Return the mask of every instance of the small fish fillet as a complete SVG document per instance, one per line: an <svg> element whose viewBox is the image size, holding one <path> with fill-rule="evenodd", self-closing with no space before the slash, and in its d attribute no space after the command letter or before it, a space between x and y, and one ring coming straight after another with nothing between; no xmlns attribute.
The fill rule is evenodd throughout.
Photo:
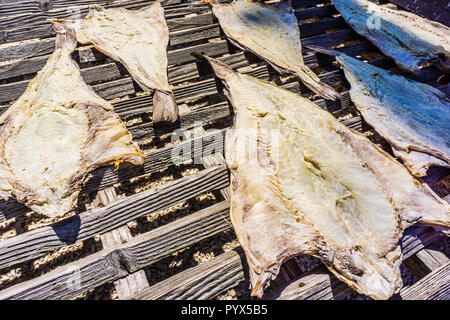
<svg viewBox="0 0 450 320"><path fill-rule="evenodd" d="M270 63L277 70L281 72L288 72L296 74L309 89L327 99L334 100L340 98L339 93L332 87L320 81L316 74L305 65L303 58L298 23L291 6L287 3L283 2L272 5L268 5L250 0L237 0L230 4L220 4L213 0L202 0L212 7L213 12L230 42L243 50L248 50Z"/></svg>
<svg viewBox="0 0 450 320"><path fill-rule="evenodd" d="M56 48L44 67L30 83L24 94L0 117L0 198L5 200L12 196L38 213L51 217L65 214L75 206L80 189L88 178L88 173L98 167L123 161L127 161L137 165L142 165L145 157L118 116L114 113L112 105L98 96L82 79L78 66L71 56L77 42L75 32L60 25L56 25L57 34Z"/></svg>
<svg viewBox="0 0 450 320"><path fill-rule="evenodd" d="M409 12L400 10L395 10L378 5L366 0L332 0L333 4L347 22L355 31L369 40L385 54L395 60L396 64L401 68L409 72L417 73L422 66L426 66L434 64L445 70L449 70L450 66L450 29L446 26L442 24L428 20Z"/></svg>
<svg viewBox="0 0 450 320"><path fill-rule="evenodd" d="M151 5L136 11L119 8L106 9L98 5L90 6L90 12L86 18L78 20L49 20L59 22L69 26L76 30L78 41L83 44L92 44L95 48L123 64L138 83L146 89L155 89L153 101L153 122L175 122L178 118L179 111L168 81L167 68L168 64L167 49L169 38L169 33L164 14L164 10L159 1Z"/></svg>
<svg viewBox="0 0 450 320"><path fill-rule="evenodd" d="M294 255L307 254L320 258L333 274L359 292L377 299L387 299L401 288L402 283L399 268L402 256L399 241L405 228L414 223L430 224L441 230L447 231L450 226L450 206L431 191L428 186L417 181L404 167L362 135L341 124L332 115L309 100L269 83L247 75L237 73L220 61L206 57L211 64L217 76L223 80L235 112L234 127L226 137L226 160L231 172L231 217L238 239L246 254L253 289L252 295L261 297L264 289L277 274L282 263Z"/></svg>
<svg viewBox="0 0 450 320"><path fill-rule="evenodd" d="M426 176L428 168L432 166L450 167L450 102L444 93L437 89L374 66L334 50L310 46L311 48L326 54L335 55L337 60L343 67L347 79L351 86L350 95L351 99L366 121L382 136L389 142L395 155L401 159L412 174L419 177Z"/></svg>

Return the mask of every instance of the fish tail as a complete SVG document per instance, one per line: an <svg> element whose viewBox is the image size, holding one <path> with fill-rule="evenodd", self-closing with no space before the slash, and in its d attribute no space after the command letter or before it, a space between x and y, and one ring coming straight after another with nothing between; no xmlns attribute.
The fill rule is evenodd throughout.
<svg viewBox="0 0 450 320"><path fill-rule="evenodd" d="M336 91L333 87L322 82L320 80L311 70L305 70L301 69L297 74L304 84L312 91L326 99L334 101L341 98L340 93Z"/></svg>
<svg viewBox="0 0 450 320"><path fill-rule="evenodd" d="M305 47L312 50L328 55L335 56L339 56L343 54L339 52L339 51L322 47L313 45L307 45L303 46Z"/></svg>
<svg viewBox="0 0 450 320"><path fill-rule="evenodd" d="M48 19L47 21L51 22L53 29L57 32L55 46L56 49L65 48L72 52L74 51L77 45L77 40L76 33L70 21L61 20L57 19Z"/></svg>
<svg viewBox="0 0 450 320"><path fill-rule="evenodd" d="M153 98L153 115L152 117L153 123L173 123L177 121L179 116L179 110L174 98L173 92L166 92L155 90Z"/></svg>

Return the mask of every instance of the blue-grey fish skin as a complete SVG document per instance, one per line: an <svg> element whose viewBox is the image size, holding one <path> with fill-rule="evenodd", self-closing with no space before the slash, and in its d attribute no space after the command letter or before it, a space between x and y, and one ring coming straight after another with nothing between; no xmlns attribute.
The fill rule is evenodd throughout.
<svg viewBox="0 0 450 320"><path fill-rule="evenodd" d="M444 25L423 18L409 12L391 9L377 5L367 0L332 0L333 4L347 22L355 31L369 40L385 54L394 59L399 67L410 72L417 73L421 67L433 64L445 70L450 70L450 29Z"/></svg>
<svg viewBox="0 0 450 320"><path fill-rule="evenodd" d="M346 77L351 86L350 97L367 122L391 144L394 152L404 163L415 176L424 176L431 165L450 167L450 102L444 93L437 89L374 66L339 52L333 51L338 62L343 66Z"/></svg>

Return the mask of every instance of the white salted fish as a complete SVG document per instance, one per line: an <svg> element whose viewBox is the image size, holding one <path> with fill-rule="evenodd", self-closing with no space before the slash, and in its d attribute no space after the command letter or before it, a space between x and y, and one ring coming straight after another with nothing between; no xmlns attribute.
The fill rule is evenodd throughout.
<svg viewBox="0 0 450 320"><path fill-rule="evenodd" d="M401 68L410 72L417 73L422 66L435 65L445 70L449 70L450 66L450 29L446 26L442 24L428 20L409 12L401 10L395 10L378 5L368 0L331 0L334 5L346 21L355 31L369 40L385 54L395 60L396 64Z"/></svg>
<svg viewBox="0 0 450 320"><path fill-rule="evenodd" d="M298 22L290 5L284 2L268 5L250 0L238 0L228 4L221 4L213 0L202 0L212 7L212 11L219 21L220 25L230 42L244 50L248 50L273 65L275 69L281 72L289 72L297 75L306 86L314 92L329 100L335 100L340 97L339 93L332 87L320 81L319 77L304 64Z"/></svg>
<svg viewBox="0 0 450 320"><path fill-rule="evenodd" d="M12 196L38 213L51 217L62 215L74 208L81 187L88 178L89 172L100 166L125 161L138 165L143 164L144 156L117 114L114 113L112 105L98 96L82 79L78 66L71 56L76 46L75 31L56 24L57 33L56 48L44 67L30 83L24 93L0 118L0 199L7 199Z"/></svg>
<svg viewBox="0 0 450 320"><path fill-rule="evenodd" d="M323 53L335 55L337 60L343 67L345 75L351 86L350 97L366 122L372 126L375 130L389 142L395 155L402 160L407 168L416 176L426 176L428 168L432 166L450 167L450 101L443 92L437 89L374 66L334 50L310 46L309 47Z"/></svg>
<svg viewBox="0 0 450 320"><path fill-rule="evenodd" d="M168 81L167 68L168 64L167 49L169 38L169 33L164 14L164 10L159 1L149 6L136 11L119 8L106 9L98 5L90 6L90 12L86 18L78 20L49 20L62 23L75 29L78 41L83 44L92 44L95 48L123 64L138 83L146 89L154 89L152 122L175 122L178 118L179 111Z"/></svg>
<svg viewBox="0 0 450 320"><path fill-rule="evenodd" d="M224 83L235 112L234 126L226 140L226 161L231 171L231 219L239 241L245 252L250 271L253 296L262 296L264 289L277 274L282 263L294 255L307 254L320 258L333 274L359 292L377 299L387 299L402 287L402 282L399 268L402 258L399 241L405 228L414 223L428 224L447 231L450 226L450 207L426 185L422 184L411 175L406 168L363 136L340 123L332 115L309 100L272 84L244 74L237 73L220 61L206 57L211 64L216 74Z"/></svg>

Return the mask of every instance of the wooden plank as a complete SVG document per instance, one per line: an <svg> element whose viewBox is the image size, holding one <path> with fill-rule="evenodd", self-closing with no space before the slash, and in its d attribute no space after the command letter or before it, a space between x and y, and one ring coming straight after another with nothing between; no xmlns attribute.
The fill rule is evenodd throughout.
<svg viewBox="0 0 450 320"><path fill-rule="evenodd" d="M200 40L204 40L220 36L219 25L216 23L214 24L181 30L170 33L169 42L170 46L188 43Z"/></svg>
<svg viewBox="0 0 450 320"><path fill-rule="evenodd" d="M21 13L9 16L4 16L0 21L0 29L3 30L0 42L7 42L18 41L35 38L43 38L56 35L50 23L46 19L78 19L83 18L88 14L89 10L88 6L78 6L68 8L60 8L38 13ZM166 21L171 19L169 18L184 16L186 11L189 10L189 13L198 13L209 9L203 2L197 2L174 7L168 6L164 7ZM149 1L143 1L129 0L109 4L104 6L107 8L119 7L132 10L139 9L153 3Z"/></svg>
<svg viewBox="0 0 450 320"><path fill-rule="evenodd" d="M147 265L151 264L199 241L231 228L231 224L226 214L229 209L229 202L226 201L197 212L134 238L126 243L111 247L50 272L34 279L0 291L0 299L68 299L108 282L124 278L135 271ZM74 276L73 270L76 270L75 281L70 281Z"/></svg>
<svg viewBox="0 0 450 320"><path fill-rule="evenodd" d="M187 270L146 289L132 297L134 299L190 299L212 299L222 292L231 288L242 281L248 281L248 269L245 265L245 258L233 251L223 254L200 265ZM328 271L326 271L323 265L319 269L306 273L299 277L284 288L270 292L267 292L264 298L270 299L287 297L290 299L306 299L309 297L314 297L322 299L341 298L349 292L349 287L341 282L335 282ZM432 237L427 236L430 233L437 233L430 228L425 229L425 232L413 232L415 228L411 228L406 231L402 241L418 236L414 241L429 244ZM403 251L404 257L408 257L414 254L419 250L419 246L414 246L408 245ZM225 279L232 279L225 285L216 290L213 287ZM214 272L208 273L209 268L214 268ZM306 283L308 284L307 290L302 289ZM302 278L308 275L307 282ZM209 289L202 291L201 286ZM200 285L192 287L198 283Z"/></svg>
<svg viewBox="0 0 450 320"><path fill-rule="evenodd" d="M243 251L239 249L226 252L219 256L190 269L183 271L144 290L135 295L130 297L130 299L137 300L182 300L205 300L215 297L224 291L237 285L245 278L243 273L245 261Z"/></svg>
<svg viewBox="0 0 450 320"><path fill-rule="evenodd" d="M0 242L0 269L36 258L65 246L115 229L141 216L167 208L211 190L223 188L228 185L228 172L225 166L218 166L200 172L194 175L188 176L149 190L129 196L121 201L117 201L105 207L87 211L61 222L30 231L9 239Z"/></svg>
<svg viewBox="0 0 450 320"><path fill-rule="evenodd" d="M8 1L3 1L0 7L0 16L4 16L13 15L19 13L39 13L51 10L51 9L72 7L73 6L79 6L95 4L100 4L100 5L111 2L111 0L14 0L10 0Z"/></svg>
<svg viewBox="0 0 450 320"><path fill-rule="evenodd" d="M450 9L448 0L391 0L389 1L409 11L431 20L436 21L450 27Z"/></svg>
<svg viewBox="0 0 450 320"><path fill-rule="evenodd" d="M301 10L293 12L299 21L301 20L315 18L321 18L325 17L330 16L337 13L337 11L334 7L333 5L323 5L325 6L318 7L314 7Z"/></svg>
<svg viewBox="0 0 450 320"><path fill-rule="evenodd" d="M129 296L142 290L149 286L144 270L140 270L114 282L117 294L119 298L123 298ZM100 236L103 248L107 250L114 247L122 244L132 239L132 236L130 230L127 225L123 226L101 235ZM113 202L119 200L113 186L104 190L98 191L97 198L101 205L105 206Z"/></svg>
<svg viewBox="0 0 450 320"><path fill-rule="evenodd" d="M225 40L220 42L204 44L183 49L175 50L169 53L169 60L178 64L194 61L196 58L191 55L194 52L202 52L213 57L227 53L228 48ZM106 99L111 99L124 96L135 93L131 77L125 78L92 86L94 90L101 96ZM116 77L118 71L115 63L104 66L97 66L89 68L81 69L81 73L86 83L90 84L99 81L99 79L108 80L108 77ZM7 102L19 98L27 88L29 80L0 85L0 103ZM103 74L102 71L108 71Z"/></svg>
<svg viewBox="0 0 450 320"><path fill-rule="evenodd" d="M144 270L140 270L130 274L126 277L118 280L114 282L117 293L119 299L126 299L131 296L149 287L148 281Z"/></svg>
<svg viewBox="0 0 450 320"><path fill-rule="evenodd" d="M395 300L399 299L404 300L446 300L450 299L450 262L448 262L414 284L408 287L403 288L400 292L398 296L394 297Z"/></svg>
<svg viewBox="0 0 450 320"><path fill-rule="evenodd" d="M404 263L411 272L419 279L420 279L428 275L429 273L450 261L446 254L442 252L426 248L425 248L417 252L415 255L414 255L405 260Z"/></svg>
<svg viewBox="0 0 450 320"><path fill-rule="evenodd" d="M123 97L127 95L133 95L135 91L132 78L128 76L124 78L116 80L106 82L94 85L91 85L92 88L98 95L107 100L110 100L116 98ZM16 82L8 84L0 85L0 103L2 103L17 99L24 93L30 81L27 80L25 81ZM92 79L95 79L103 75L94 72L92 75ZM82 70L82 75L87 73L87 72L91 73L90 70L85 72L86 68ZM108 67L102 68L97 68L94 70L103 70ZM114 74L113 70L110 74ZM89 83L91 82L89 79Z"/></svg>

